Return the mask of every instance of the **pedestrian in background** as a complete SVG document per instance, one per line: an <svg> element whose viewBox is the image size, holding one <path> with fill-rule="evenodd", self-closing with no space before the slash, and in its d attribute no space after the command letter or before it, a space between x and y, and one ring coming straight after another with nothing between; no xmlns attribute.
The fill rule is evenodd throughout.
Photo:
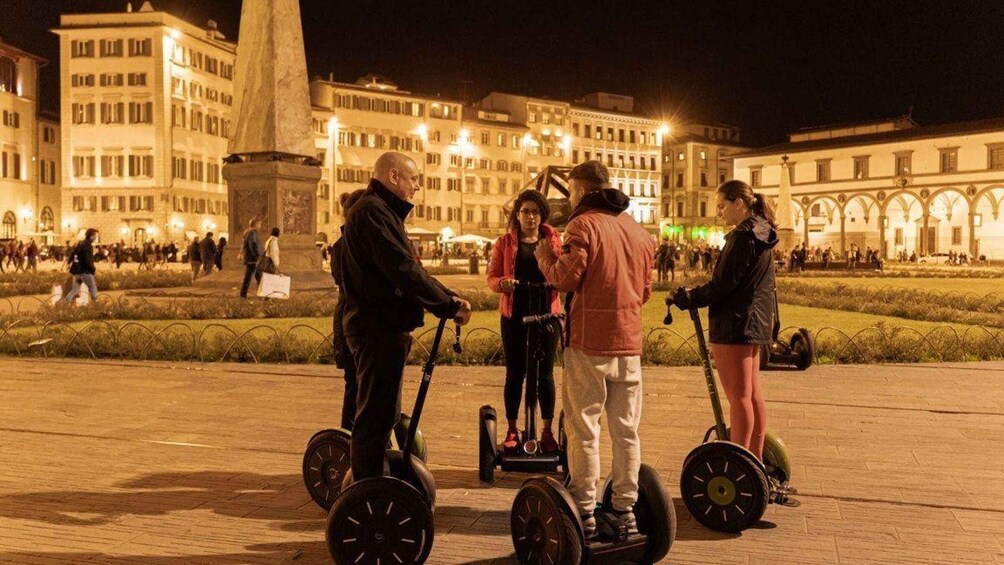
<svg viewBox="0 0 1004 565"><path fill-rule="evenodd" d="M202 265L201 247L198 235L194 236L192 241L188 248L188 260L190 264L192 273L192 283L198 278L200 269Z"/></svg>

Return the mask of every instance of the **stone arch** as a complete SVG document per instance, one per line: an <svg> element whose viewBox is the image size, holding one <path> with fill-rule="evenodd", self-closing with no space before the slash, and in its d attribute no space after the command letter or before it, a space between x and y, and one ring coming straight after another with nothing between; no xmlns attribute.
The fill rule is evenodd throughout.
<svg viewBox="0 0 1004 565"><path fill-rule="evenodd" d="M895 201L901 202L901 204L906 201L904 197L911 197L920 207L922 213L925 208L926 210L924 200L914 189L903 189L894 192L887 196L882 202L880 210L881 215L889 216L888 210L890 205ZM912 209L912 202L910 206Z"/></svg>
<svg viewBox="0 0 1004 565"><path fill-rule="evenodd" d="M993 219L998 219L1001 206L1004 202L1004 185L990 185L978 191L976 195L972 198L971 205L971 209L975 212L980 206L984 198L988 199L993 215ZM999 199L995 195L995 191L1001 191L1001 195Z"/></svg>
<svg viewBox="0 0 1004 565"><path fill-rule="evenodd" d="M965 214L968 215L973 205L964 190L956 187L944 187L933 192L926 200L924 204L926 213L930 214L932 210L932 205L939 203L944 204L948 210L948 218L950 221L955 207L962 201L966 204ZM953 199L947 197L952 193L957 193L958 197Z"/></svg>

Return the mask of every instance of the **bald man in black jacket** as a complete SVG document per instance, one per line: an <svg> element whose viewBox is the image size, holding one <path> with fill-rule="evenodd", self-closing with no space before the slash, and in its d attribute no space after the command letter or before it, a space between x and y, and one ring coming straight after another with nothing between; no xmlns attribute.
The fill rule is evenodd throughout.
<svg viewBox="0 0 1004 565"><path fill-rule="evenodd" d="M412 159L400 153L388 152L376 161L374 176L364 194L349 212L344 229L341 257L342 289L345 295L343 330L357 368L358 392L351 452L353 477L357 480L382 475L384 450L400 411L403 370L412 342L410 332L424 323L424 310L428 310L438 318L454 318L461 326L470 320L471 305L426 272L407 237L404 221L412 209L411 199L420 188L418 167Z"/></svg>

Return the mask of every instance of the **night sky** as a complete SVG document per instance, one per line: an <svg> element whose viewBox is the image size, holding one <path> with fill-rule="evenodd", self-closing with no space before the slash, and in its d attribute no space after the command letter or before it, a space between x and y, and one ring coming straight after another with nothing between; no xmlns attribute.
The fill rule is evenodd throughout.
<svg viewBox="0 0 1004 565"><path fill-rule="evenodd" d="M739 125L745 142L754 146L783 141L786 134L803 127L903 115L913 105L915 121L931 124L1004 115L1004 1L964 1L783 2L671 1L632 2L479 0L399 1L366 0L301 0L309 73L348 82L368 73L382 74L412 92L457 97L475 99L494 89L569 100L596 90L635 95L637 112L667 118L678 116ZM0 38L53 61L43 74L43 109L58 109L58 40L46 30L57 26L60 13L124 11L127 0L1 0ZM241 0L153 0L154 7L201 25L211 17L230 39L237 36Z"/></svg>

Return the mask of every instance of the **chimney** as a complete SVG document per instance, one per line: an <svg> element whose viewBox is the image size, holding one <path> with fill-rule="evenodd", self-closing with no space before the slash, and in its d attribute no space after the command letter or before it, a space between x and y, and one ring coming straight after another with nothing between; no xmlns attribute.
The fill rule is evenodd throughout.
<svg viewBox="0 0 1004 565"><path fill-rule="evenodd" d="M211 19L207 21L207 25L208 29L212 30L216 30L218 29L218 25L216 21Z"/></svg>
<svg viewBox="0 0 1004 565"><path fill-rule="evenodd" d="M328 82L334 82L334 76L333 72L329 72Z"/></svg>
<svg viewBox="0 0 1004 565"><path fill-rule="evenodd" d="M128 13L132 13L133 11L132 1L127 3L126 12Z"/></svg>

